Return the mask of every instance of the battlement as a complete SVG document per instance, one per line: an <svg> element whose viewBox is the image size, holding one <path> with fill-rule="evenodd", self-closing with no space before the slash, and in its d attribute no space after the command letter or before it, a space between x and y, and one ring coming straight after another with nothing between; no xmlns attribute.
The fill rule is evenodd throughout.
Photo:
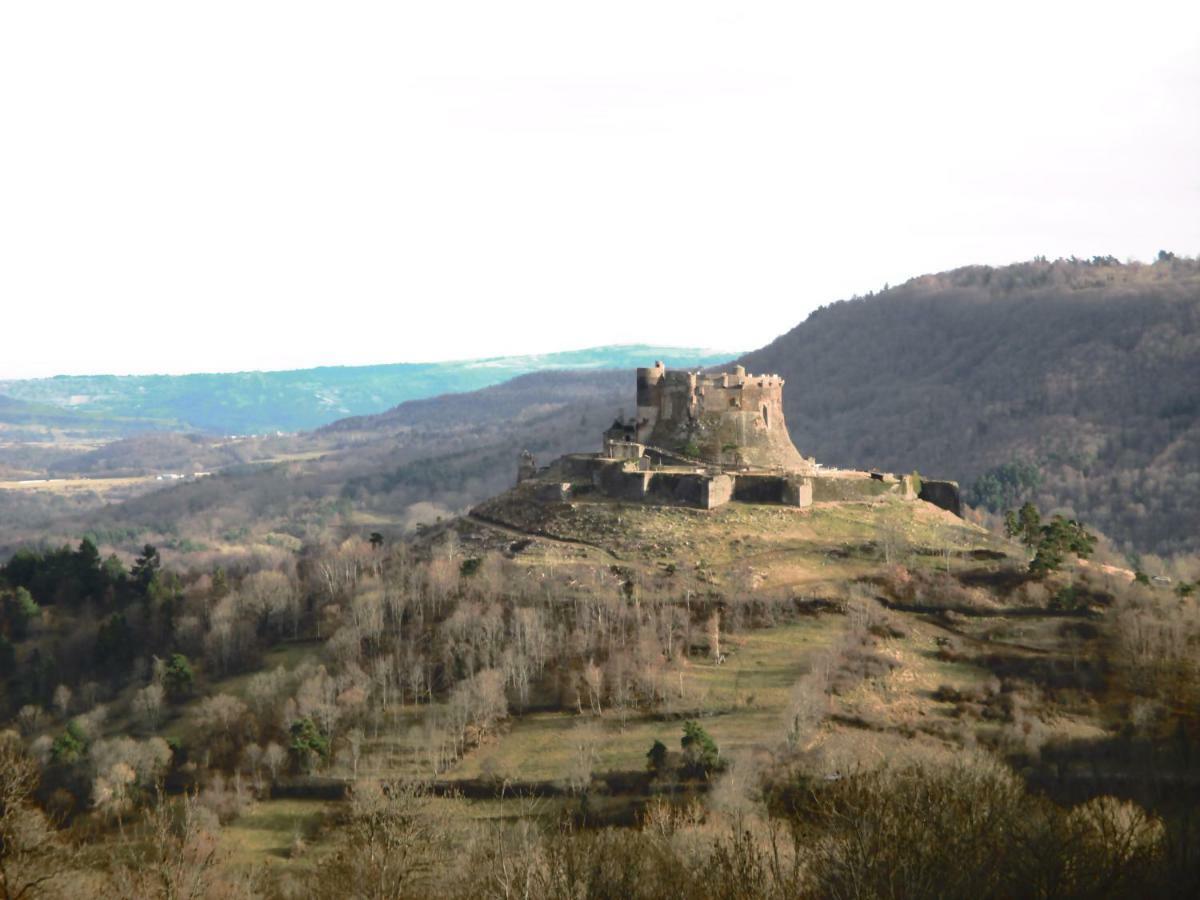
<svg viewBox="0 0 1200 900"><path fill-rule="evenodd" d="M735 366L732 371L714 374L707 374L703 372L675 371L667 371L659 361L654 367L642 367L637 369L639 392L663 383L694 389L738 389L747 387L782 388L785 380L776 374L760 375L748 374L743 366Z"/></svg>
<svg viewBox="0 0 1200 900"><path fill-rule="evenodd" d="M740 365L725 373L708 374L697 371L669 371L658 361L653 367L637 368L637 415L627 438L697 458L713 464L797 470L811 467L791 442L784 419L782 396L784 380L776 374L751 375Z"/></svg>

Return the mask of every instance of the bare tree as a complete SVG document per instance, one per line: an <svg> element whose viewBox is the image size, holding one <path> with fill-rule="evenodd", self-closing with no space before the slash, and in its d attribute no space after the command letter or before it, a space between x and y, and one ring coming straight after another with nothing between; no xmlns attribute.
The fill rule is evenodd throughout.
<svg viewBox="0 0 1200 900"><path fill-rule="evenodd" d="M393 692L398 682L393 654L387 654L376 658L371 661L370 668L372 687L372 696L378 701L374 707L375 713L373 717L375 726L375 736L378 737L383 718L393 705Z"/></svg>
<svg viewBox="0 0 1200 900"><path fill-rule="evenodd" d="M35 734L39 730L42 716L42 710L37 706L29 704L22 707L19 711L16 718L18 726L22 734L29 735Z"/></svg>
<svg viewBox="0 0 1200 900"><path fill-rule="evenodd" d="M33 795L38 783L37 765L23 751L19 737L14 732L0 732L0 900L18 900L41 895L49 881L65 871L67 862L66 855L44 815L34 804Z"/></svg>
<svg viewBox="0 0 1200 900"><path fill-rule="evenodd" d="M240 601L240 612L250 618L260 636L271 635L293 606L293 587L289 578L280 571L260 571L243 578L238 594Z"/></svg>
<svg viewBox="0 0 1200 900"><path fill-rule="evenodd" d="M830 693L830 679L833 663L830 652L819 654L812 662L810 671L800 679L793 689L790 700L788 714L790 719L787 735L788 746L794 748L799 747L812 738L829 711Z"/></svg>
<svg viewBox="0 0 1200 900"><path fill-rule="evenodd" d="M236 697L226 694L218 694L201 701L195 713L195 722L201 730L208 733L208 740L204 747L205 753L213 756L214 761L222 765L235 765L242 746L248 738L251 725L246 704Z"/></svg>
<svg viewBox="0 0 1200 900"><path fill-rule="evenodd" d="M64 684L59 684L56 688L53 695L53 704L61 716L66 717L70 712L72 696L72 691Z"/></svg>
<svg viewBox="0 0 1200 900"><path fill-rule="evenodd" d="M273 782L277 779L280 771L287 758L287 752L277 743L273 742L269 742L263 751L262 759L269 772Z"/></svg>
<svg viewBox="0 0 1200 900"><path fill-rule="evenodd" d="M105 815L114 816L117 820L120 833L124 836L124 814L132 804L131 792L137 776L133 768L125 762L116 762L103 775L97 776L93 783L93 802L96 808Z"/></svg>
<svg viewBox="0 0 1200 900"><path fill-rule="evenodd" d="M709 654L715 664L722 662L722 656L720 646L720 639L721 629L719 612L714 611L707 621L706 626L706 630L708 638Z"/></svg>
<svg viewBox="0 0 1200 900"><path fill-rule="evenodd" d="M338 691L336 683L324 666L320 666L313 675L302 682L296 695L298 717L310 717L319 724L323 733L332 739L342 711L337 702Z"/></svg>
<svg viewBox="0 0 1200 900"><path fill-rule="evenodd" d="M111 738L101 738L94 741L89 749L88 756L94 775L114 781L121 781L127 773L116 776L111 775L113 769L119 766L128 767L134 774L134 779L126 779L131 790L133 786L149 789L159 781L169 766L173 752L165 740L159 737L152 737L142 741L123 736Z"/></svg>
<svg viewBox="0 0 1200 900"><path fill-rule="evenodd" d="M288 688L288 675L282 666L277 666L274 670L256 673L251 676L247 685L245 695L253 714L260 724L284 724L273 719L277 714L280 701L284 693Z"/></svg>
<svg viewBox="0 0 1200 900"><path fill-rule="evenodd" d="M426 567L426 581L429 597L435 611L440 610L449 595L457 589L460 575L460 564L454 559L448 556L443 555L432 559Z"/></svg>
<svg viewBox="0 0 1200 900"><path fill-rule="evenodd" d="M587 691L590 705L594 714L598 716L603 714L601 702L603 694L603 670L590 659L583 669L582 678Z"/></svg>
<svg viewBox="0 0 1200 900"><path fill-rule="evenodd" d="M358 776L358 768L365 736L361 728L351 728L346 735L346 744L349 751L352 769L352 775L356 780Z"/></svg>
<svg viewBox="0 0 1200 900"><path fill-rule="evenodd" d="M622 651L611 656L608 661L605 677L609 688L610 707L615 708L619 716L622 729L625 727L630 709L636 704L636 696L632 683L630 662L626 653Z"/></svg>
<svg viewBox="0 0 1200 900"><path fill-rule="evenodd" d="M260 745L251 742L242 749L242 765L250 774L254 783L255 791L260 794L263 788L262 779L262 771L264 751Z"/></svg>
<svg viewBox="0 0 1200 900"><path fill-rule="evenodd" d="M352 620L361 638L376 641L382 636L385 625L385 615L384 592L373 579L366 588L355 594L350 603L350 609Z"/></svg>
<svg viewBox="0 0 1200 900"><path fill-rule="evenodd" d="M231 672L245 665L256 654L257 646L253 624L238 614L241 602L237 594L229 594L218 601L211 612L211 626L204 639L204 646L207 658L215 670L221 673Z"/></svg>
<svg viewBox="0 0 1200 900"><path fill-rule="evenodd" d="M132 863L117 868L111 875L112 896L159 898L163 900L200 900L207 897L240 898L254 896L253 876L226 865L228 853L220 848L219 827L214 815L203 808L195 796L188 795L174 803L159 793L158 800L147 816L145 841L136 846Z"/></svg>
<svg viewBox="0 0 1200 900"><path fill-rule="evenodd" d="M596 724L589 723L576 726L571 737L571 754L570 765L567 775L567 783L570 790L576 793L583 793L590 783L597 756L597 748L600 736Z"/></svg>
<svg viewBox="0 0 1200 900"><path fill-rule="evenodd" d="M427 880L442 860L450 830L444 813L440 811L430 790L420 783L399 781L377 782L356 783L351 794L349 821L339 829L338 847L332 859L321 866L319 891L321 895L357 898L392 898L426 894Z"/></svg>
<svg viewBox="0 0 1200 900"><path fill-rule="evenodd" d="M165 695L163 687L157 683L153 683L135 692L133 700L133 707L136 714L144 723L152 729L156 729L159 723Z"/></svg>

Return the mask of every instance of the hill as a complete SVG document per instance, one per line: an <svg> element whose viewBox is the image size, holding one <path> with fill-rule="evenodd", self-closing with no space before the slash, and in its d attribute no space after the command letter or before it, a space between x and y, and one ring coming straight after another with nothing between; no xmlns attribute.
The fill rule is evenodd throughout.
<svg viewBox="0 0 1200 900"><path fill-rule="evenodd" d="M1115 260L1034 262L1000 268L972 267L911 280L905 285L822 308L790 332L740 360L752 372L776 372L786 377L785 413L796 447L828 465L907 472L913 469L962 482L968 502L996 511L1032 498L1043 508L1073 512L1133 552L1166 554L1195 552L1200 546L1194 511L1200 498L1200 429L1195 385L1200 384L1200 263L1166 257L1153 265L1120 265ZM308 433L258 440L253 447L206 447L207 469L240 460L278 463L225 469L220 478L170 488L103 511L102 520L58 514L56 532L68 536L93 527L189 532L206 543L222 533L257 532L371 522L384 531L464 509L510 484L517 452L527 448L544 460L566 452L595 449L599 431L618 410L632 411L634 387L630 370L531 373L484 389L407 401L383 413L345 418ZM39 468L27 450L0 449L0 460L23 472L112 471L188 471L196 446L137 438L106 454L89 447ZM21 522L46 527L49 516L0 492L6 524L0 543L14 544L31 533ZM653 360L631 347L630 366ZM301 511L310 524L301 528L290 516Z"/></svg>
<svg viewBox="0 0 1200 900"><path fill-rule="evenodd" d="M971 502L998 510L1028 498L1073 512L1133 549L1166 553L1200 549L1196 513L1200 499L1200 262L1166 256L1153 265L1119 264L1115 260L1032 262L998 268L970 267L914 279L899 287L821 308L793 330L739 360L752 372L777 372L786 378L785 413L796 446L827 464L905 472L916 468L963 482Z"/></svg>
<svg viewBox="0 0 1200 900"><path fill-rule="evenodd" d="M1196 566L1174 570L1178 581L1136 579L1105 546L1056 519L1037 532L1037 554L867 473L818 473L813 480L854 481L798 507L750 491L714 509L695 509L670 490L639 501L600 490L574 457L511 487L518 449L529 448L545 463L566 450L596 449L598 433L631 398L630 372L535 372L480 391L417 401L301 435L245 441L151 435L82 454L94 472L113 472L131 452L159 462L230 454L218 472L43 527L41 550L20 550L0 568L0 715L14 722L0 755L41 787L17 799L30 816L52 811L95 855L62 860L50 844L42 863L85 896L118 893L153 869L130 860L134 841L205 841L212 894L243 878L264 895L326 895L376 876L369 836L387 828L408 858L465 846L454 867L406 867L416 895L477 896L482 883L502 896L514 860L536 860L536 896L667 896L694 870L689 896L824 896L865 864L824 855L827 847L854 846L857 822L883 830L866 876L894 888L899 857L917 852L920 872L900 893L921 897L925 880L965 879L955 896L973 896L982 882L1011 897L1032 881L1056 886L1048 895L1091 896L1196 884L1191 820L1199 782L1189 737L1196 733ZM174 803L204 825L177 838L170 811ZM592 854L598 867L582 886L571 859ZM981 857L963 867L961 835ZM160 782L179 800L156 799L150 788Z"/></svg>
<svg viewBox="0 0 1200 900"><path fill-rule="evenodd" d="M677 365L708 365L726 360L732 355L704 350L633 345L600 347L559 353L431 363L319 368L289 371L137 376L63 376L41 379L0 381L0 393L21 403L10 414L28 420L31 404L39 405L43 413L77 422L85 412L85 421L112 420L116 434L150 426L178 431L197 431L221 435L291 432L317 428L344 417L376 413L409 400L480 389L525 373L555 369L589 370L630 368L649 358L665 358ZM0 401L0 424L9 421L9 407Z"/></svg>
<svg viewBox="0 0 1200 900"><path fill-rule="evenodd" d="M150 429L170 427L170 422L155 420L148 417L108 415L64 407L47 402L26 400L0 394L0 444L14 443L69 442L80 440L111 440L114 436L132 434Z"/></svg>
<svg viewBox="0 0 1200 900"><path fill-rule="evenodd" d="M166 548L184 545L243 551L257 540L314 538L319 535L355 533L363 523L397 535L420 523L460 511L512 484L518 454L526 448L545 461L567 452L598 449L599 435L621 408L631 409L629 372L534 372L479 391L406 402L382 414L346 419L320 430L299 435L245 440L213 440L195 436L145 435L57 456L38 472L26 471L23 477L45 477L70 473L85 475L70 484L93 491L68 497L46 491L33 498L28 490L0 490L0 547L64 540L81 533L120 534L126 542L153 540ZM107 504L105 488L116 474L147 473L138 496ZM154 472L188 473L213 469L214 476L184 483L154 481Z"/></svg>
<svg viewBox="0 0 1200 900"><path fill-rule="evenodd" d="M209 560L177 569L146 547L130 569L91 546L17 555L0 567L9 635L2 712L16 723L0 758L41 784L15 797L31 817L39 802L64 822L63 846L85 834L89 855L61 856L57 841L31 859L82 895L141 894L112 887L158 871L132 854L137 841L208 848L188 874L222 897L251 876L258 895L338 896L340 886L377 877L380 832L413 864L402 870L412 896L504 896L513 865L531 867L529 896L673 896L684 878L693 897L825 896L850 879L871 878L869 894L933 895L921 886L958 879L953 896L975 896L978 883L1000 884L983 895L1018 896L1035 881L1055 896L1119 896L1194 891L1195 717L1194 599L1073 558L1049 576L1030 573L1026 549L933 506L892 493L798 508L738 501L711 511L612 500L583 492L571 503L532 501L518 488L404 541L365 539L276 545L226 569ZM152 788L160 781L188 814L176 829ZM867 861L841 849L868 835Z"/></svg>

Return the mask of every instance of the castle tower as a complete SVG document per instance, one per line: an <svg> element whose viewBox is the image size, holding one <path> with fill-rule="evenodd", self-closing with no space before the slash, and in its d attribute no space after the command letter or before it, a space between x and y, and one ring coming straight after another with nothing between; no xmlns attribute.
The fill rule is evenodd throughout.
<svg viewBox="0 0 1200 900"><path fill-rule="evenodd" d="M786 469L796 471L812 468L793 445L787 429L782 402L783 379L775 375L750 375L741 365L721 374L707 375L700 372L667 371L660 362L653 367L637 369L637 441L714 464Z"/></svg>
<svg viewBox="0 0 1200 900"><path fill-rule="evenodd" d="M654 367L650 368L641 367L636 370L637 378L637 387L636 400L637 404L635 421L636 429L636 440L644 444L656 426L662 401L662 387L666 369L661 361L656 361Z"/></svg>

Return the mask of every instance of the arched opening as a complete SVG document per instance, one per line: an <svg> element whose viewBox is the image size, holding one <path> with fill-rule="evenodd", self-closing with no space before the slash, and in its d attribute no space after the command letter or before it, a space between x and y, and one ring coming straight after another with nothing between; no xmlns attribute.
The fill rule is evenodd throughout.
<svg viewBox="0 0 1200 900"><path fill-rule="evenodd" d="M765 426L769 429L770 425L770 421L769 416L768 407L765 403L762 407L762 416Z"/></svg>

